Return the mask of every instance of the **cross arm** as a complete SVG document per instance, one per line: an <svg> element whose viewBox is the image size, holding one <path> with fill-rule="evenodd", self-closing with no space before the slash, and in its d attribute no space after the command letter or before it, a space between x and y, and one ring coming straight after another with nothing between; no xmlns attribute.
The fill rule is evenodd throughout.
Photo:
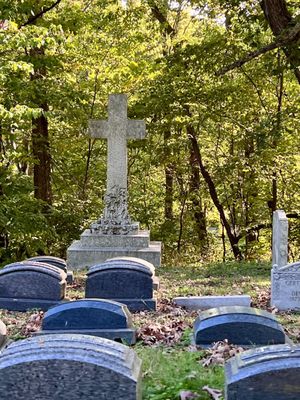
<svg viewBox="0 0 300 400"><path fill-rule="evenodd" d="M146 128L145 121L141 120L131 120L127 121L126 133L126 137L129 139L143 139L146 135Z"/></svg>
<svg viewBox="0 0 300 400"><path fill-rule="evenodd" d="M98 138L108 138L109 134L109 128L108 121L102 120L89 120L88 131L88 132L91 137Z"/></svg>

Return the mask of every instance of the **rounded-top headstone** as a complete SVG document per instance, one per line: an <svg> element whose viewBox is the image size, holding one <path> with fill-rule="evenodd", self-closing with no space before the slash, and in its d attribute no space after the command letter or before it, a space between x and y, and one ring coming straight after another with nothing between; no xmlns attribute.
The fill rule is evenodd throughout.
<svg viewBox="0 0 300 400"><path fill-rule="evenodd" d="M300 382L299 378L300 370L300 348L298 345L294 346L286 345L274 345L272 346L260 347L242 353L230 359L225 365L225 384L226 400L234 400L239 399L256 400L260 399L273 400L294 400L299 398L300 390Z"/></svg>
<svg viewBox="0 0 300 400"><path fill-rule="evenodd" d="M52 265L61 269L65 272L67 273L67 264L65 260L64 259L52 256L36 256L28 259L25 261L31 261L44 263Z"/></svg>
<svg viewBox="0 0 300 400"><path fill-rule="evenodd" d="M52 399L69 400L80 400L84 399L95 400L103 400L107 399L116 400L140 400L141 362L134 351L124 345L105 339L91 336L70 334L62 335L56 334L26 339L12 344L4 350L0 357L0 400L23 400L27 399L36 400L48 400Z"/></svg>
<svg viewBox="0 0 300 400"><path fill-rule="evenodd" d="M59 299L64 298L66 281L66 273L57 267L48 264L31 261L26 261L22 262L18 262L6 265L0 272L0 298L45 299Z"/></svg>
<svg viewBox="0 0 300 400"><path fill-rule="evenodd" d="M233 344L247 346L275 344L280 344L285 343L286 338L282 327L277 321L276 317L271 313L255 308L239 306L228 306L209 309L200 313L194 324L194 338L196 345L210 345L216 342L226 339Z"/></svg>
<svg viewBox="0 0 300 400"><path fill-rule="evenodd" d="M7 331L6 326L0 319L0 350L6 342L7 340Z"/></svg>
<svg viewBox="0 0 300 400"><path fill-rule="evenodd" d="M121 256L120 257L116 257L108 259L104 262L108 262L112 261L117 262L121 264L124 262L129 263L141 265L146 267L150 270L151 270L153 275L155 275L155 268L153 264L143 259L137 257Z"/></svg>
<svg viewBox="0 0 300 400"><path fill-rule="evenodd" d="M83 299L61 304L51 308L45 314L43 318L42 325L42 330L65 330L88 329L117 329L132 328L132 322L131 315L130 313L125 305L114 301L99 299Z"/></svg>
<svg viewBox="0 0 300 400"><path fill-rule="evenodd" d="M87 276L85 297L90 298L119 299L151 299L153 295L153 272L150 267L141 263L129 261L130 260L111 260L91 267L87 273Z"/></svg>

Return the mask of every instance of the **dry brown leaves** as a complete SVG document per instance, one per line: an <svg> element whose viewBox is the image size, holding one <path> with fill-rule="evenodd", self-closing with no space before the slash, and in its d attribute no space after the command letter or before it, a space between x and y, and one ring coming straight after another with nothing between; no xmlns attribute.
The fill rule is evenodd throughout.
<svg viewBox="0 0 300 400"><path fill-rule="evenodd" d="M195 399L199 398L199 394L191 391L187 391L183 390L184 391L180 391L179 396L180 400L184 400Z"/></svg>
<svg viewBox="0 0 300 400"><path fill-rule="evenodd" d="M272 309L270 305L271 292L270 288L268 289L263 289L256 287L255 287L257 294L258 292L257 298L254 298L252 302L252 306L255 307L262 309L269 310L267 311L272 311Z"/></svg>
<svg viewBox="0 0 300 400"><path fill-rule="evenodd" d="M26 325L22 327L21 333L25 336L29 336L33 333L39 331L41 327L42 320L44 313L42 310L31 315L27 321Z"/></svg>
<svg viewBox="0 0 300 400"><path fill-rule="evenodd" d="M211 365L224 365L225 361L230 358L244 351L243 347L236 346L229 344L227 339L223 340L225 341L220 341L215 343L208 351L209 355L203 360L201 360L203 367L207 367Z"/></svg>
<svg viewBox="0 0 300 400"><path fill-rule="evenodd" d="M141 312L134 315L134 320L140 327L137 332L137 338L142 341L147 345L152 346L164 344L163 345L171 346L177 343L181 339L182 335L186 328L191 327L191 325L187 320L187 318L190 314L185 310L180 307L175 306L175 304L170 301L163 299L158 302L158 304L156 313Z"/></svg>

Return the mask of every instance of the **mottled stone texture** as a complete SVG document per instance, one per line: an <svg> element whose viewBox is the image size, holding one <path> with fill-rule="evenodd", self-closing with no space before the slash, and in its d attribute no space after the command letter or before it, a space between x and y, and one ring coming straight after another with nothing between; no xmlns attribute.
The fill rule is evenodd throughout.
<svg viewBox="0 0 300 400"><path fill-rule="evenodd" d="M2 347L3 347L7 340L7 332L5 324L0 320L0 351Z"/></svg>
<svg viewBox="0 0 300 400"><path fill-rule="evenodd" d="M79 400L141 400L140 384L141 378L141 363L134 351L123 345L106 339L80 335L48 335L41 337L37 337L17 342L9 346L0 356L0 396L1 400Z"/></svg>
<svg viewBox="0 0 300 400"><path fill-rule="evenodd" d="M107 170L107 187L104 199L105 206L102 216L90 226L90 230L86 230L81 236L81 239L73 242L67 251L68 265L73 269L80 269L100 263L111 257L122 256L128 256L139 257L151 262L156 266L160 266L161 260L161 242L150 242L150 232L139 230L139 223L132 220L128 212L127 201L127 139L143 139L146 133L145 122L140 120L130 120L127 116L127 96L122 94L109 95L108 110L108 120L89 120L89 134L95 138L106 138L108 143Z"/></svg>
<svg viewBox="0 0 300 400"><path fill-rule="evenodd" d="M182 307L192 310L201 310L213 308L217 307L230 306L243 306L250 307L251 301L251 297L247 295L235 295L231 296L229 295L227 296L199 296L181 297L177 297L173 299L174 303Z"/></svg>
<svg viewBox="0 0 300 400"><path fill-rule="evenodd" d="M274 346L263 347L248 351L234 357L227 362L225 366L225 400L296 400L300 398L300 346L276 345Z"/></svg>
<svg viewBox="0 0 300 400"><path fill-rule="evenodd" d="M30 258L26 261L30 261L46 263L59 268L66 272L67 276L66 280L68 284L69 284L73 283L74 277L74 276L72 271L68 271L67 266L67 264L65 260L61 258L50 256L38 256Z"/></svg>
<svg viewBox="0 0 300 400"><path fill-rule="evenodd" d="M271 272L271 305L279 310L300 310L300 262L295 262L281 267L277 267L277 265L274 265Z"/></svg>
<svg viewBox="0 0 300 400"><path fill-rule="evenodd" d="M145 309L155 309L155 301L153 298L153 269L146 264L139 263L135 261L117 259L108 261L90 268L87 274L86 289L85 296L88 298L98 298L111 299L126 304L130 311L137 311Z"/></svg>
<svg viewBox="0 0 300 400"><path fill-rule="evenodd" d="M132 329L132 322L131 315L127 308L124 304L118 303L110 300L90 299L85 299L66 303L53 307L45 313L42 322L42 331L38 334L61 333L77 333L88 334L108 338L114 340L124 339L131 344L135 342L135 330Z"/></svg>
<svg viewBox="0 0 300 400"><path fill-rule="evenodd" d="M32 308L38 308L47 309L51 306L64 299L66 288L66 273L62 270L52 265L31 261L24 261L26 262L15 263L5 266L0 272L0 308L6 308L12 310L23 311Z"/></svg>
<svg viewBox="0 0 300 400"><path fill-rule="evenodd" d="M288 261L288 218L283 210L276 210L273 214L272 239L272 265L276 265L279 267L286 265Z"/></svg>
<svg viewBox="0 0 300 400"><path fill-rule="evenodd" d="M210 309L201 313L194 323L194 338L196 345L203 346L211 345L215 342L227 339L232 344L244 346L258 346L272 344L280 344L285 343L286 339L282 326L277 321L274 315L265 311L253 308L247 307L229 306L231 307L222 307Z"/></svg>

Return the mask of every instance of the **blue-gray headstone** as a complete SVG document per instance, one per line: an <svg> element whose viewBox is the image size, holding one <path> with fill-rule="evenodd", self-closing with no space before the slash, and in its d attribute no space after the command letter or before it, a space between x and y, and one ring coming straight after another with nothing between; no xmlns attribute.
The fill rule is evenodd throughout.
<svg viewBox="0 0 300 400"><path fill-rule="evenodd" d="M210 309L200 313L194 324L194 338L196 345L203 346L211 345L215 342L228 339L229 343L244 346L259 346L271 344L280 344L285 343L286 339L282 326L277 321L276 317L272 314L265 311L249 307L235 306L229 306Z"/></svg>
<svg viewBox="0 0 300 400"><path fill-rule="evenodd" d="M0 319L0 350L3 347L7 340L7 331L6 326Z"/></svg>
<svg viewBox="0 0 300 400"><path fill-rule="evenodd" d="M136 300L136 306L139 302L140 309L155 308L155 301L152 299L153 295L153 272L150 267L144 264L127 260L109 260L101 264L96 265L90 268L87 274L85 297L90 298L99 298L115 300L127 304L130 311L138 310L134 307L134 302L126 302L126 300ZM150 307L147 306L147 301L154 304Z"/></svg>
<svg viewBox="0 0 300 400"><path fill-rule="evenodd" d="M12 310L17 310L21 311L32 308L39 308L46 309L65 298L66 282L66 273L62 270L56 267L47 264L31 261L25 261L6 265L0 272L0 308L6 308ZM43 308L42 304L46 305Z"/></svg>
<svg viewBox="0 0 300 400"><path fill-rule="evenodd" d="M67 264L65 260L61 258L50 256L48 256L44 255L46 256L38 256L32 257L26 260L27 261L41 262L44 263L52 265L61 269L65 272L67 273Z"/></svg>
<svg viewBox="0 0 300 400"><path fill-rule="evenodd" d="M7 347L0 356L0 400L51 400L55 399L64 400L140 400L141 362L134 351L123 345L106 339L83 335L45 335L16 342Z"/></svg>
<svg viewBox="0 0 300 400"><path fill-rule="evenodd" d="M278 345L273 346L263 347L250 350L240 354L230 359L225 366L225 400L296 400L300 398L300 346Z"/></svg>

